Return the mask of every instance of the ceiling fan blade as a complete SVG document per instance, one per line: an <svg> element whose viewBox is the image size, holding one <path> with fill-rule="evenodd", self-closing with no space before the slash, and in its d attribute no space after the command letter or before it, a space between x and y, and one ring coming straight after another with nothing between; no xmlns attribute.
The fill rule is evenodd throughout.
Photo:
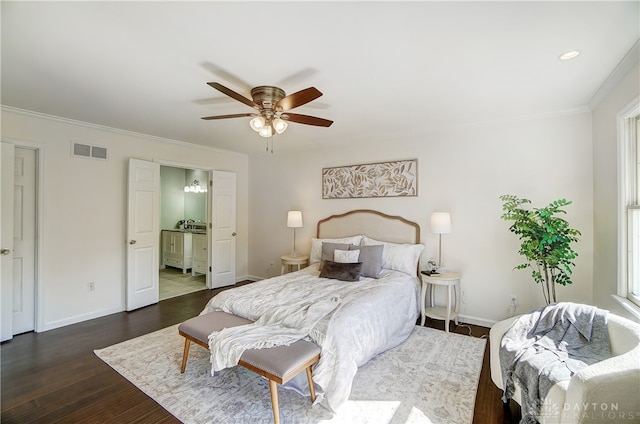
<svg viewBox="0 0 640 424"><path fill-rule="evenodd" d="M246 117L254 116L257 114L251 113L244 113L240 114L233 114L223 115L213 116L203 117L200 119L206 120L210 120L225 119L229 118Z"/></svg>
<svg viewBox="0 0 640 424"><path fill-rule="evenodd" d="M260 106L251 100L232 90L216 82L208 82L207 84L213 88L229 96L255 109L260 110Z"/></svg>
<svg viewBox="0 0 640 424"><path fill-rule="evenodd" d="M317 72L316 69L308 67L294 73L278 81L277 86L288 86L293 85L304 80L308 78L312 75Z"/></svg>
<svg viewBox="0 0 640 424"><path fill-rule="evenodd" d="M297 107L305 104L322 96L322 93L314 87L309 87L309 88L302 90L287 96L276 103L276 107L282 108L281 111L286 111Z"/></svg>
<svg viewBox="0 0 640 424"><path fill-rule="evenodd" d="M234 85L247 91L247 92L251 90L252 86L247 82L243 80L238 76L215 64L210 62L202 62L201 66L213 74Z"/></svg>
<svg viewBox="0 0 640 424"><path fill-rule="evenodd" d="M318 126L324 127L328 127L332 125L333 121L317 117L299 114L291 113L281 114L281 118L288 121L302 124Z"/></svg>

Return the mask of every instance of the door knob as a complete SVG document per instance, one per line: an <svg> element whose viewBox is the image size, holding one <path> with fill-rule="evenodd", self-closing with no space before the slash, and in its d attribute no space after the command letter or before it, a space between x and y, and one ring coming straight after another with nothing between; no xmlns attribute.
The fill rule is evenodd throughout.
<svg viewBox="0 0 640 424"><path fill-rule="evenodd" d="M10 249L6 248L1 248L0 250L0 254L3 255L9 255L11 251Z"/></svg>
<svg viewBox="0 0 640 424"><path fill-rule="evenodd" d="M136 240L132 240L128 243L131 245L136 244Z"/></svg>
<svg viewBox="0 0 640 424"><path fill-rule="evenodd" d="M238 234L235 232L234 232L230 235L235 236Z"/></svg>

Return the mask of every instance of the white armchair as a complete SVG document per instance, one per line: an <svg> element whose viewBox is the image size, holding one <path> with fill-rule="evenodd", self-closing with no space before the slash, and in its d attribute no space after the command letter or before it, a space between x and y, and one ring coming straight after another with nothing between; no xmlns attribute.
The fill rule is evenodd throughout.
<svg viewBox="0 0 640 424"><path fill-rule="evenodd" d="M539 418L541 424L558 423L562 424L589 423L640 422L640 325L622 317L608 313L608 327L612 357L606 360L592 365L574 374L570 380L558 383L552 387L547 396ZM499 352L502 337L518 316L497 323L490 329L490 355L491 377L496 387L503 389ZM521 405L521 391L516 382L516 387L513 399Z"/></svg>

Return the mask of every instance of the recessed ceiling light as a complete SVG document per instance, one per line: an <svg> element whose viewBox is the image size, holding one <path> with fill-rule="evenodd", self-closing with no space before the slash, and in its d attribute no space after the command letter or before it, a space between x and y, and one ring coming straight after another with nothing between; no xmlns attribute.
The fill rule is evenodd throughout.
<svg viewBox="0 0 640 424"><path fill-rule="evenodd" d="M563 60L567 60L572 59L576 57L580 54L580 52L576 50L571 50L573 51L568 51L559 56L560 59Z"/></svg>

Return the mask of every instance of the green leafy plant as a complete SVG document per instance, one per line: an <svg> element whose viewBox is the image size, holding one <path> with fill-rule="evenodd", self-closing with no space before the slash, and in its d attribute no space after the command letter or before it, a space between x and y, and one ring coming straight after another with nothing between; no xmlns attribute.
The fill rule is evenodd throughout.
<svg viewBox="0 0 640 424"><path fill-rule="evenodd" d="M556 295L555 284L565 285L572 284L571 277L572 269L575 265L573 261L578 255L572 248L570 244L578 241L579 231L571 228L566 220L558 216L567 212L561 208L571 204L570 200L560 199L552 202L544 208L533 208L526 206L531 204L530 200L510 195L504 195L499 198L503 203L503 220L512 222L509 230L518 236L521 242L519 254L526 258L527 262L517 265L515 269L522 269L531 268L531 274L535 282L541 284L544 297L547 304L556 303Z"/></svg>

